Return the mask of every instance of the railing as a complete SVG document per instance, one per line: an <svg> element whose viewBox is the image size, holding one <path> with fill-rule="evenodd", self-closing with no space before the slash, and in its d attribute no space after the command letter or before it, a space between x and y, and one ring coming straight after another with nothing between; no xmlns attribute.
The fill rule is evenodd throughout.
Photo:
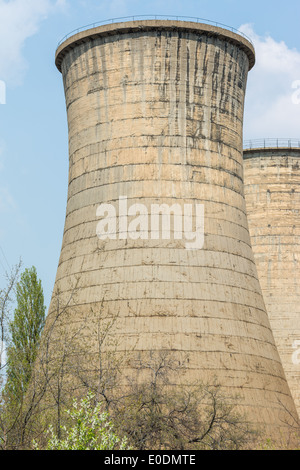
<svg viewBox="0 0 300 470"><path fill-rule="evenodd" d="M224 28L242 36L246 39L253 45L253 43L249 37L248 37L242 32L232 27L227 25L202 18L185 16L165 15L134 15L136 16L131 16L115 18L105 20L87 25L74 30L69 33L60 40L57 46L58 47L65 41L70 37L76 34L84 31L90 29L103 25L126 21L139 21L145 19L145 20L149 19L156 20L158 19L182 21L189 21L206 24L218 27Z"/></svg>
<svg viewBox="0 0 300 470"><path fill-rule="evenodd" d="M244 150L249 150L259 148L300 148L300 140L296 139L286 138L264 138L266 139L262 139L250 140L244 141Z"/></svg>

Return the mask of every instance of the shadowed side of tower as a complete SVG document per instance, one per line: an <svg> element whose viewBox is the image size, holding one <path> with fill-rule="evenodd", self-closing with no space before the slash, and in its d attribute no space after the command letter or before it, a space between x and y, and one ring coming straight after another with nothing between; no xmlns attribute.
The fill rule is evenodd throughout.
<svg viewBox="0 0 300 470"><path fill-rule="evenodd" d="M244 151L245 185L245 195L251 238L260 282L267 310L278 349L287 379L299 413L300 409L300 221L299 217L300 209L300 148L271 148L267 144L267 148L252 148Z"/></svg>
<svg viewBox="0 0 300 470"><path fill-rule="evenodd" d="M178 363L187 355L184 382L213 380L214 375L228 393L241 395L243 410L255 424L266 426L274 437L284 421L296 413L274 341L257 276L248 228L243 183L242 138L244 99L248 70L254 65L254 52L250 43L243 37L223 29L196 23L147 20L109 25L80 33L68 39L57 50L56 63L63 76L68 119L70 164L68 198L62 247L55 285L63 295L68 296L77 277L76 311L61 318L61 327L70 332L82 324L92 333L96 327L95 312L101 312L101 318L114 317L114 325L110 333L121 356L132 350L133 359L145 362L151 353L170 352ZM204 243L187 250L187 233L178 230L179 219L172 225L168 236L163 236L161 230L150 232L151 214L157 204L181 213L183 220L197 224L196 205L204 207ZM105 236L99 236L99 222L103 224L104 208L109 215ZM135 376L137 370L131 360L123 370L124 376ZM86 333L82 340L92 356L94 346ZM144 213L138 224L132 206ZM48 322L56 307L53 299L48 316ZM184 210L188 208L189 217L184 220ZM119 218L115 226L114 212Z"/></svg>

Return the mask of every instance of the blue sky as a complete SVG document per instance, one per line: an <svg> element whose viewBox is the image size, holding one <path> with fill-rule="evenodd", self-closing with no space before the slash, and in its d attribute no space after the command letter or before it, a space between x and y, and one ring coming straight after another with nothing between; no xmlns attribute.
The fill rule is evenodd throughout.
<svg viewBox="0 0 300 470"><path fill-rule="evenodd" d="M266 0L247 2L232 0L137 1L127 0L0 0L0 82L6 86L6 104L0 104L0 288L4 282L3 275L6 269L22 258L24 268L35 265L44 287L46 302L48 306L53 286L61 247L66 205L68 169L68 144L66 115L61 75L54 66L54 55L58 41L69 32L81 26L115 17L147 14L188 16L204 18L225 24L241 30L254 40L258 62L249 75L245 111L244 138L277 137L300 138L300 107L297 89L300 85L300 37L299 33L300 7L299 0L274 1Z"/></svg>

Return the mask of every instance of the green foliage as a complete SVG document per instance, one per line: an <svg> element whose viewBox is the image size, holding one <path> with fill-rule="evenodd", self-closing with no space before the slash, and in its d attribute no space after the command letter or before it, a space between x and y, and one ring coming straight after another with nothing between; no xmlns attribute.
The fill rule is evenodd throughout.
<svg viewBox="0 0 300 470"><path fill-rule="evenodd" d="M21 263L21 259L18 264L11 269L11 271L5 274L5 278L6 284L4 287L0 287L0 390L2 390L3 378L5 374L6 363L5 358L6 353L5 350L5 345L8 339L8 326L10 318L11 307L14 300L14 294L16 283L17 283L22 262Z"/></svg>
<svg viewBox="0 0 300 470"><path fill-rule="evenodd" d="M14 317L9 326L10 336L10 341L7 350L7 382L6 391L17 400L23 397L30 379L32 369L36 356L40 338L45 322L45 314L44 297L41 282L37 276L36 267L24 270L16 287L16 296L17 306L14 312Z"/></svg>
<svg viewBox="0 0 300 470"><path fill-rule="evenodd" d="M101 404L93 405L94 394L90 393L78 403L75 399L73 402L73 408L66 411L72 422L71 426L63 426L60 428L61 438L57 436L52 427L49 428L50 438L47 445L47 450L124 450L128 449L126 439L121 439L115 434L112 423L110 422L108 413L101 411Z"/></svg>

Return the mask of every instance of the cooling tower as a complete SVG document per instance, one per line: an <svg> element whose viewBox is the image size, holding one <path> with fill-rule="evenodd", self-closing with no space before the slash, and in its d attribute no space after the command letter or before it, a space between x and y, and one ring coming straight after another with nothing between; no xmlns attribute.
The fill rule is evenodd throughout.
<svg viewBox="0 0 300 470"><path fill-rule="evenodd" d="M244 160L245 194L250 232L259 278L271 325L287 379L299 413L300 409L300 218L300 141L294 143L296 147L292 146L293 142L283 141L276 142L274 138L274 142L262 141L252 143L254 148L244 150Z"/></svg>
<svg viewBox="0 0 300 470"><path fill-rule="evenodd" d="M226 393L241 395L242 408L254 423L262 425L274 436L285 419L296 413L267 316L257 275L247 222L243 183L242 133L245 89L248 71L255 63L254 48L246 38L229 30L195 22L152 20L146 20L105 25L78 33L65 40L56 51L56 65L63 75L69 134L69 184L64 233L55 286L66 298L76 283L76 309L61 319L61 327L70 332L81 325L92 333L96 328L96 312L101 313L101 318L114 318L110 334L120 355L125 357L130 350L132 359L123 369L124 377L139 377L137 364L145 364L151 355L169 351L178 363L187 357L184 379L186 383L217 378ZM82 340L92 356L94 346L86 333ZM55 309L54 299L48 315L48 322Z"/></svg>

